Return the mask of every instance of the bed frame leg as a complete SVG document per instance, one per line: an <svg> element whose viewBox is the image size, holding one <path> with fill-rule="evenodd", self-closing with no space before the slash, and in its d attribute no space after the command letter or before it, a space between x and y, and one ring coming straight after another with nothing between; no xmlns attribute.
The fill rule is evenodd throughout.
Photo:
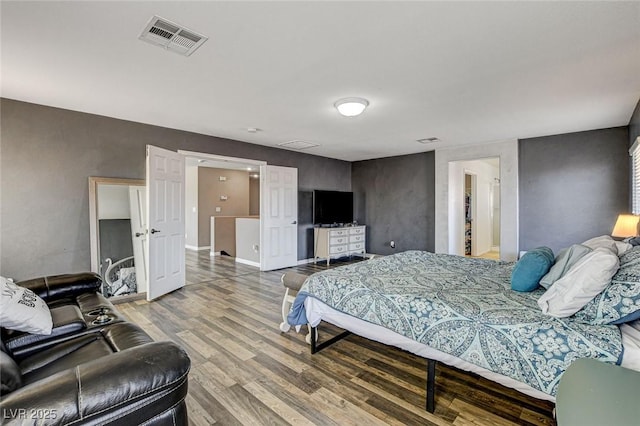
<svg viewBox="0 0 640 426"><path fill-rule="evenodd" d="M318 344L318 338L317 327L309 327L310 331L309 342L310 346L311 354L314 354L338 341L350 335L352 333L346 330L328 340Z"/></svg>
<svg viewBox="0 0 640 426"><path fill-rule="evenodd" d="M435 384L436 364L435 360L427 359L427 372L426 395L426 410L430 413L434 413L435 409Z"/></svg>

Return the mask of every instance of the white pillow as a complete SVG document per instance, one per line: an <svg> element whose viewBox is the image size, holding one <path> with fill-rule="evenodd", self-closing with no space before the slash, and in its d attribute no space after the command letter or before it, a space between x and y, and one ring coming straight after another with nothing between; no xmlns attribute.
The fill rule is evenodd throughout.
<svg viewBox="0 0 640 426"><path fill-rule="evenodd" d="M620 256L622 255L633 247L630 243L622 241L614 241L615 244L617 248L618 255Z"/></svg>
<svg viewBox="0 0 640 426"><path fill-rule="evenodd" d="M567 248L560 251L548 273L541 279L539 284L546 289L548 289L558 280L568 272L575 263L584 256L593 251L589 247L578 244L575 244Z"/></svg>
<svg viewBox="0 0 640 426"><path fill-rule="evenodd" d="M619 268L619 256L607 248L599 247L584 256L573 265L565 275L554 283L539 299L538 303L543 313L554 317L563 318L572 315L583 307L610 284L612 278Z"/></svg>
<svg viewBox="0 0 640 426"><path fill-rule="evenodd" d="M582 243L581 244L590 248L594 250L598 248L605 248L612 251L614 254L618 255L618 249L616 243L611 236L607 235L601 235L603 236L596 237L588 240Z"/></svg>
<svg viewBox="0 0 640 426"><path fill-rule="evenodd" d="M9 329L27 332L34 334L42 334L47 335L51 334L52 328L52 319L50 311L45 302L31 290L18 286L10 280L0 276L0 326Z"/></svg>

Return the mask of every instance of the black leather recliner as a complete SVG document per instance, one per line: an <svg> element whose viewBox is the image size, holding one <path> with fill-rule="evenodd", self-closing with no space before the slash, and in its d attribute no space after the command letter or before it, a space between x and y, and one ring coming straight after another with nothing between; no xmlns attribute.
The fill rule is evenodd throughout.
<svg viewBox="0 0 640 426"><path fill-rule="evenodd" d="M41 278L16 283L32 290L46 301L51 310L54 326L51 336L33 335L1 329L0 373L2 377L0 409L0 424L102 424L125 425L143 424L154 425L188 425L186 399L190 361L185 351L173 342L155 342L139 327L124 320L111 303L98 292L101 285L100 277L90 273Z"/></svg>

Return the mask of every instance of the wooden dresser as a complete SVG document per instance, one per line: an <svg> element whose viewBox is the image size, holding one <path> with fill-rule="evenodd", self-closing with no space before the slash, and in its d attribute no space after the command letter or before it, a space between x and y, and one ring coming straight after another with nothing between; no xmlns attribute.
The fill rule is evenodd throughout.
<svg viewBox="0 0 640 426"><path fill-rule="evenodd" d="M366 244L366 227L363 225L359 226L339 227L324 228L322 227L314 228L314 264L319 259L326 259L327 265L329 265L331 259L335 259L346 256L351 256L355 255L364 256L366 252L365 246Z"/></svg>

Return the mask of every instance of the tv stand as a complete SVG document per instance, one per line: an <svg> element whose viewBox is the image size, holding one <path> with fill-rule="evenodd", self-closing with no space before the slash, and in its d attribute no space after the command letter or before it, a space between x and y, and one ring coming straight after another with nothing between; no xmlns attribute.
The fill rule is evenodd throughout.
<svg viewBox="0 0 640 426"><path fill-rule="evenodd" d="M336 259L341 257L357 255L364 256L366 252L365 246L366 242L366 228L363 224L362 226L332 227L318 227L314 228L314 264L319 259L326 259L328 267L331 259Z"/></svg>

